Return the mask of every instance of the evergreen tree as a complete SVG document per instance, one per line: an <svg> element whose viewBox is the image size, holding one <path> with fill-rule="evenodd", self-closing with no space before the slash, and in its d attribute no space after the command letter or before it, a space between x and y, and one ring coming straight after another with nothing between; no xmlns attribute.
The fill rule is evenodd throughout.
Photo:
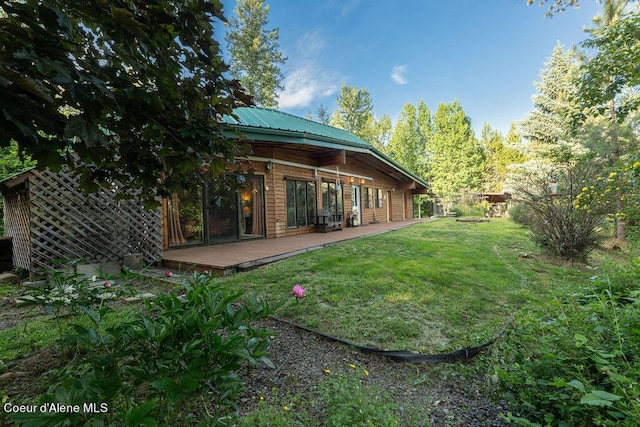
<svg viewBox="0 0 640 427"><path fill-rule="evenodd" d="M554 48L551 56L545 64L545 68L540 73L541 81L534 83L537 93L532 96L535 108L519 123L522 136L528 141L528 154L532 157L550 162L564 163L583 152L579 143L572 135L572 129L570 119L577 109L577 75L578 68L572 53L564 50L562 45L558 43Z"/></svg>
<svg viewBox="0 0 640 427"><path fill-rule="evenodd" d="M373 106L369 91L366 89L359 89L355 86L347 86L345 82L342 87L337 99L338 108L334 113L331 124L335 126L346 130L365 140L372 135L367 135L367 127L373 115Z"/></svg>
<svg viewBox="0 0 640 427"><path fill-rule="evenodd" d="M432 189L435 194L443 198L447 210L463 189L475 190L480 188L484 161L482 149L475 137L471 125L471 120L464 112L462 107L457 100L450 104L441 103L434 116L433 123L433 136L429 142L427 148L431 156L431 175Z"/></svg>
<svg viewBox="0 0 640 427"><path fill-rule="evenodd" d="M331 121L331 115L328 110L327 107L321 104L316 109L314 114L311 110L307 111L305 118L315 121L319 123L330 125Z"/></svg>
<svg viewBox="0 0 640 427"><path fill-rule="evenodd" d="M242 85L253 98L256 104L270 108L277 108L277 91L283 89L281 83L283 79L280 66L285 63L286 59L279 50L279 28L267 29L270 5L265 5L264 0L238 0L234 16L229 20L226 38L231 55L230 68L231 75L240 81Z"/></svg>

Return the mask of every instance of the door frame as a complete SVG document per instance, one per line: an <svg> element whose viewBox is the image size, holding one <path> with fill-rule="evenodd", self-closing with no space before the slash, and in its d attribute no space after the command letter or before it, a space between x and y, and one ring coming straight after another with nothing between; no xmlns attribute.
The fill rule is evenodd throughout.
<svg viewBox="0 0 640 427"><path fill-rule="evenodd" d="M352 185L352 209L351 209L353 217L357 220L357 224L360 225L362 224L361 197L362 192L361 190L361 186L357 185Z"/></svg>

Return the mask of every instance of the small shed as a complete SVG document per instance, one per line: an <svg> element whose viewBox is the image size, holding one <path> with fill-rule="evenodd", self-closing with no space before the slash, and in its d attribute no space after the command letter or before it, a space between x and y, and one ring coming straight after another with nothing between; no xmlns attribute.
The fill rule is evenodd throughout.
<svg viewBox="0 0 640 427"><path fill-rule="evenodd" d="M115 193L106 190L90 194L81 190L78 180L71 173L63 171L56 173L48 169L42 170L32 168L1 181L0 186L4 201L5 236L13 238L13 266L33 272L49 267L58 259L81 259L93 263L122 262L126 255L141 254L144 262L151 264L160 260L162 255L162 230L160 209L145 210L142 203L135 199L115 200Z"/></svg>

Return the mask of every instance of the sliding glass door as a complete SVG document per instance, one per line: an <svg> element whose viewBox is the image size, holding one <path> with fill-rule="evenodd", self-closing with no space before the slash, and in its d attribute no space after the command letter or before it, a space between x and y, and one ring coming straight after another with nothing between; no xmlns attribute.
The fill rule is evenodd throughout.
<svg viewBox="0 0 640 427"><path fill-rule="evenodd" d="M208 181L203 187L196 188L192 191L181 191L166 200L168 247L177 247L195 244L207 245L254 238L265 237L264 191L264 180L263 176L228 175L222 178Z"/></svg>

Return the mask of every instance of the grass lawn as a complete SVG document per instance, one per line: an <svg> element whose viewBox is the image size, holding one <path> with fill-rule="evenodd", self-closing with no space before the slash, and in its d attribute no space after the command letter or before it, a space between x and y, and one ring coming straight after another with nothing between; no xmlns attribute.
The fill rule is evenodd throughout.
<svg viewBox="0 0 640 427"><path fill-rule="evenodd" d="M278 312L279 316L311 328L360 344L391 350L408 350L430 353L446 352L481 343L495 336L517 311L526 305L550 300L553 289L585 282L590 275L587 269L553 263L543 256L527 237L524 229L507 220L493 220L487 223L466 223L446 218L392 232L345 242L288 259L257 270L220 279L229 286L242 288L274 302L290 293L293 286L300 283L306 290L306 297L300 301L292 300Z"/></svg>

